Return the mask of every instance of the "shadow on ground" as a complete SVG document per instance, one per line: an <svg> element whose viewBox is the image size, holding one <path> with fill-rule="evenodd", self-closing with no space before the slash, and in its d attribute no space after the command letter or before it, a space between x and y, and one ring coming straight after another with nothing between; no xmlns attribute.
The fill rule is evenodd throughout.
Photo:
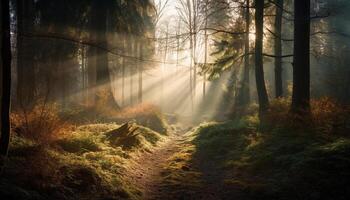
<svg viewBox="0 0 350 200"><path fill-rule="evenodd" d="M163 182L160 186L160 197L164 199L236 199L242 200L247 199L308 199L312 200L321 199L349 199L350 195L350 139L345 137L317 135L311 131L300 132L286 129L279 129L260 130L253 124L242 121L235 122L203 124L197 128L185 134L182 144L183 148L171 158L163 173Z"/></svg>

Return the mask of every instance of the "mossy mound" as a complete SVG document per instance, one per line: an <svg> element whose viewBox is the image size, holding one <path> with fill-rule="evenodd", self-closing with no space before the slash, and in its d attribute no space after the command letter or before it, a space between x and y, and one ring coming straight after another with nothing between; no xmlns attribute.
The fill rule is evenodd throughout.
<svg viewBox="0 0 350 200"><path fill-rule="evenodd" d="M266 131L259 129L251 118L233 122L204 124L190 133L195 150L191 159L198 163L201 167L202 178L209 174L208 169L222 175L220 179L216 180L223 189L221 198L236 197L240 199L311 199L336 199L343 200L350 198L350 138L328 135L323 135L313 132L278 128Z"/></svg>
<svg viewBox="0 0 350 200"><path fill-rule="evenodd" d="M75 131L52 143L53 144L43 146L27 139L16 136L12 138L11 146L9 154L9 158L4 169L3 178L0 182L0 195L9 199L58 199L62 200L71 199L141 199L141 193L138 188L130 184L124 176L127 169L129 160L136 152L150 151L156 146L158 141L162 140L163 136L156 132L144 127L134 124L133 126L138 127L136 139L137 143L129 144L124 144L120 142L117 145L108 141L106 133L121 126L113 123L111 124L95 124L78 127ZM128 145L128 148L124 148L124 145Z"/></svg>

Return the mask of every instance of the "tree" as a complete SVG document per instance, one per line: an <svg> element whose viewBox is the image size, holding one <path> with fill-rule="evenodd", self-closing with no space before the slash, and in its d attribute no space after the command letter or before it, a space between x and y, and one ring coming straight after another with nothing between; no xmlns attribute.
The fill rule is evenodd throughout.
<svg viewBox="0 0 350 200"><path fill-rule="evenodd" d="M266 88L264 76L263 61L263 38L264 16L264 0L255 0L255 25L256 29L255 50L255 72L256 84L258 96L259 108L259 112L260 118L265 114L268 108L269 104L269 102Z"/></svg>
<svg viewBox="0 0 350 200"><path fill-rule="evenodd" d="M179 4L178 11L178 13L186 28L189 34L189 38L190 60L191 58L190 65L190 87L191 109L193 110L194 99L195 95L196 84L197 70L197 56L196 58L197 48L198 36L197 31L198 33L201 22L199 9L200 9L198 0L178 0Z"/></svg>
<svg viewBox="0 0 350 200"><path fill-rule="evenodd" d="M2 60L1 64L2 70L1 69L2 79L2 84L1 107L1 127L0 148L0 154L1 158L0 163L3 167L3 162L8 153L8 149L10 138L10 106L11 100L10 102L11 92L11 48L10 23L9 0L1 0L1 28L2 32L1 39L2 37L1 44L1 60Z"/></svg>
<svg viewBox="0 0 350 200"><path fill-rule="evenodd" d="M245 32L246 30L245 37L245 42L244 47L245 51L244 64L244 72L243 83L242 88L243 86L242 93L242 101L244 105L248 105L250 102L250 85L249 87L250 81L250 47L249 43L250 23L250 0L246 0L245 17L245 26L246 24Z"/></svg>
<svg viewBox="0 0 350 200"><path fill-rule="evenodd" d="M294 46L293 69L293 85L292 106L291 111L296 114L308 113L310 109L310 45L310 0L294 0Z"/></svg>
<svg viewBox="0 0 350 200"><path fill-rule="evenodd" d="M204 24L204 58L204 66L207 65L208 59L208 29L207 31L208 25L208 19L209 15L208 11L209 1L207 0L205 1L204 2L204 7L205 5L204 12L205 21ZM206 82L207 80L206 73L204 70L203 75L203 101L205 100L206 92Z"/></svg>
<svg viewBox="0 0 350 200"><path fill-rule="evenodd" d="M284 0L276 0L275 5L276 3L276 7L275 26L275 37L274 42L275 46L274 50L275 54L275 88L275 92L276 98L279 98L283 96L283 92L282 73L282 45L282 18L284 6Z"/></svg>
<svg viewBox="0 0 350 200"><path fill-rule="evenodd" d="M108 100L109 106L116 106L116 108L120 108L115 102L113 95L111 86L110 73L108 67L108 53L102 49L96 48L96 82L98 90L97 93L106 93ZM104 47L107 47L107 34L108 30L107 26L108 16L110 14L108 2L102 2L95 0L93 2L94 10L96 10L95 17L98 17L96 22L95 27L96 40L98 44ZM101 94L97 94L97 101L98 99Z"/></svg>
<svg viewBox="0 0 350 200"><path fill-rule="evenodd" d="M142 62L138 62L137 68L138 70L138 103L142 103L143 99L143 67ZM143 58L143 46L142 42L138 41L138 55L141 61Z"/></svg>
<svg viewBox="0 0 350 200"><path fill-rule="evenodd" d="M249 39L250 29L250 0L246 0L244 11L245 25L244 49L244 63L243 74L243 78L240 90L238 96L237 100L236 105L243 108L250 104L250 99L250 43Z"/></svg>

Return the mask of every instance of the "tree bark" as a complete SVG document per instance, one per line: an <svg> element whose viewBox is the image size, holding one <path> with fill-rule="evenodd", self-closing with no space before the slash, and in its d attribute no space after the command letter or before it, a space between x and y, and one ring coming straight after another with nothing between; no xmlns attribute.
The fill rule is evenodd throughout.
<svg viewBox="0 0 350 200"><path fill-rule="evenodd" d="M1 39L2 37L1 44L1 52L2 64L1 62L2 70L2 84L1 107L1 126L0 149L0 157L1 155L0 161L1 166L3 166L3 162L8 152L8 148L10 140L10 129L11 125L10 123L11 89L11 62L12 56L11 58L10 23L9 0L1 0L1 28L2 32Z"/></svg>
<svg viewBox="0 0 350 200"><path fill-rule="evenodd" d="M283 92L282 73L282 46L282 39L281 41L282 35L282 19L284 0L276 0L275 4L277 4L276 8L275 27L275 33L276 35L274 40L275 47L274 49L276 57L275 58L275 92L276 98L279 98L283 96Z"/></svg>
<svg viewBox="0 0 350 200"><path fill-rule="evenodd" d="M310 0L295 0L294 3L294 27L294 47L293 70L293 84L292 107L292 112L296 114L301 114L308 113L310 109L310 51Z"/></svg>
<svg viewBox="0 0 350 200"><path fill-rule="evenodd" d="M263 32L264 18L263 20L264 14L264 0L255 0L255 22L256 30L255 51L255 71L257 90L258 94L259 110L260 118L265 114L268 108L269 104L269 102L266 88L264 76L263 61L263 55L262 57L263 49Z"/></svg>

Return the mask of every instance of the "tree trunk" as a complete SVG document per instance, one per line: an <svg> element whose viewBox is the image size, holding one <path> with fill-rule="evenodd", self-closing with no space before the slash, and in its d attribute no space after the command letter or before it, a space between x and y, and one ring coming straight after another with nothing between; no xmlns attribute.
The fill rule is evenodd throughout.
<svg viewBox="0 0 350 200"><path fill-rule="evenodd" d="M264 0L255 0L255 11L256 9L255 16L256 35L255 46L255 69L256 83L258 95L259 109L260 118L265 114L268 108L269 104L269 102L266 88L264 76L263 61L263 55L262 57L263 49L263 32L264 18L263 20L264 14Z"/></svg>
<svg viewBox="0 0 350 200"><path fill-rule="evenodd" d="M129 89L130 101L130 105L133 105L134 102L133 97L133 76L135 60L134 59L130 59L129 66ZM129 42L130 45L129 52L130 50L129 55L130 55L134 57L135 55L135 47L134 38L131 38Z"/></svg>
<svg viewBox="0 0 350 200"><path fill-rule="evenodd" d="M107 105L113 108L119 109L119 105L116 102L113 95L111 84L110 74L108 64L108 52L105 50L100 48L96 48L96 82L98 90L96 94L97 94L96 98L100 101L100 95L107 97L106 101ZM103 47L107 48L107 35L108 27L107 29L108 11L108 4L95 0L94 2L95 10L94 8L95 16L96 20L94 24L97 44Z"/></svg>
<svg viewBox="0 0 350 200"><path fill-rule="evenodd" d="M88 99L88 106L94 106L96 102L96 82L97 62L96 64L97 58L97 48L95 47L89 46L87 52L87 83L88 89L87 87ZM89 40L92 41L97 41L97 33L96 24L100 23L97 18L95 10L93 11L92 11L89 24L90 22Z"/></svg>
<svg viewBox="0 0 350 200"><path fill-rule="evenodd" d="M244 67L243 87L242 93L243 97L242 99L243 103L243 105L248 105L250 102L250 57L249 53L250 49L249 41L250 23L250 7L249 9L250 4L250 0L247 0L246 3L245 19L245 23L246 27L245 28L246 32L245 37L245 48Z"/></svg>
<svg viewBox="0 0 350 200"><path fill-rule="evenodd" d="M192 16L193 20L192 29L191 37L193 34L193 63L194 61L193 70L193 88L192 86L193 94L193 101L195 101L196 94L197 78L197 55L196 57L197 51L197 14L197 0L192 0L193 13Z"/></svg>
<svg viewBox="0 0 350 200"><path fill-rule="evenodd" d="M31 0L17 0L17 48L17 100L17 104L21 106L27 107L31 103L33 103L35 91L35 71L33 63L34 63L32 51L34 50L31 44L32 40L24 37L25 34L29 34L33 32L34 20L34 15L33 17L34 9L34 2Z"/></svg>
<svg viewBox="0 0 350 200"><path fill-rule="evenodd" d="M239 90L237 98L235 103L236 107L241 107L243 108L250 104L250 99L250 51L249 42L250 16L250 7L249 9L250 4L250 0L246 0L245 17L245 28L246 34L245 32L244 51L245 55L244 57L244 61L243 78L240 90ZM239 114L241 113L236 113Z"/></svg>
<svg viewBox="0 0 350 200"><path fill-rule="evenodd" d="M194 108L193 101L193 80L192 73L193 67L194 53L193 49L194 49L193 37L192 33L194 32L193 29L192 12L191 4L190 0L187 0L188 18L188 27L190 34L189 40L190 44L190 59L191 57L190 66L190 86L190 95L191 111L193 114L193 106Z"/></svg>
<svg viewBox="0 0 350 200"><path fill-rule="evenodd" d="M176 43L177 41L176 52L177 52L176 55L176 75L179 71L179 61L180 45L180 38L181 24L181 20L179 20L176 34Z"/></svg>
<svg viewBox="0 0 350 200"><path fill-rule="evenodd" d="M122 93L121 106L125 106L125 72L126 58L124 57L122 57ZM126 40L127 39L123 38L123 47L125 53L126 51Z"/></svg>
<svg viewBox="0 0 350 200"><path fill-rule="evenodd" d="M204 37L205 41L204 42L205 47L204 52L204 65L206 68L207 63L208 49L208 36L207 32L208 24L208 19L209 15L208 14L208 0L205 3L205 27ZM204 72L203 77L203 101L205 100L206 92L206 72Z"/></svg>
<svg viewBox="0 0 350 200"><path fill-rule="evenodd" d="M283 8L284 0L276 0L275 4L277 4L276 8L275 27L275 42L274 40L275 48L274 47L275 55L275 92L276 98L279 98L283 96L283 92L282 73L282 39L281 41L282 35L282 22Z"/></svg>
<svg viewBox="0 0 350 200"><path fill-rule="evenodd" d="M9 0L1 0L1 28L2 32L1 39L2 37L1 44L1 52L2 64L1 62L2 70L2 84L1 107L1 127L0 148L0 163L3 167L5 157L7 156L9 143L10 139L10 108L11 100L10 102L11 94L11 56L10 23Z"/></svg>
<svg viewBox="0 0 350 200"><path fill-rule="evenodd" d="M138 62L138 103L142 103L143 99L143 65L142 61L143 55L143 47L142 43L143 42L139 43L138 47L139 55L138 53L140 60Z"/></svg>
<svg viewBox="0 0 350 200"><path fill-rule="evenodd" d="M87 58L86 53L86 48L83 44L81 47L81 51L82 67L82 91L83 89L82 97L82 101L85 105L87 102L87 67L86 62Z"/></svg>
<svg viewBox="0 0 350 200"><path fill-rule="evenodd" d="M292 112L297 114L308 113L310 109L310 57L309 53L310 49L310 0L295 0L294 3L294 25L294 47L293 70L293 84L292 107Z"/></svg>
<svg viewBox="0 0 350 200"><path fill-rule="evenodd" d="M88 104L89 106L93 106L95 104L96 78L96 48L92 47L89 47L88 52L87 63L88 61L87 68L87 80L88 86L87 90L88 96Z"/></svg>

